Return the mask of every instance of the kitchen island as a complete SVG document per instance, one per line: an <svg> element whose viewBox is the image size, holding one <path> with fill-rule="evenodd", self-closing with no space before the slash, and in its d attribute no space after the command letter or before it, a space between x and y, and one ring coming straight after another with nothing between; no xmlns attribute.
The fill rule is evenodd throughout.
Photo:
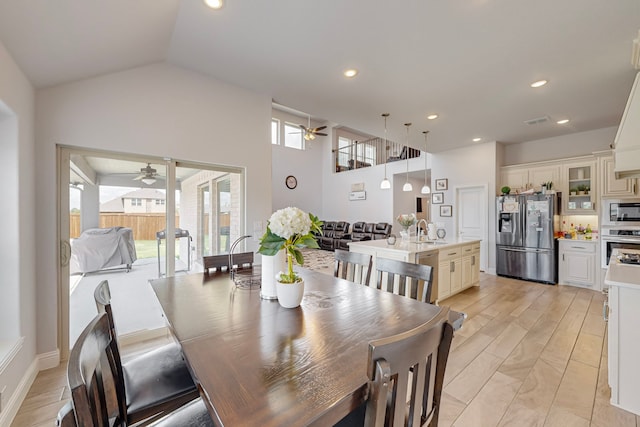
<svg viewBox="0 0 640 427"><path fill-rule="evenodd" d="M640 355L640 309L640 265L635 264L624 264L618 260L618 255L627 254L640 258L640 251L628 249L615 249L612 254L605 279L605 286L609 286L608 297L608 377L611 390L611 404L640 416L640 394L637 389L640 382L640 367L638 363Z"/></svg>
<svg viewBox="0 0 640 427"><path fill-rule="evenodd" d="M431 266L433 270L433 280L431 298L433 302L441 301L470 287L479 285L480 240L471 240L423 241L419 242L414 239L408 242L399 239L393 244L388 244L386 239L349 243L349 251L371 255L373 259L373 273L376 271L376 257L392 259ZM372 274L371 279L373 284L376 280L376 274Z"/></svg>

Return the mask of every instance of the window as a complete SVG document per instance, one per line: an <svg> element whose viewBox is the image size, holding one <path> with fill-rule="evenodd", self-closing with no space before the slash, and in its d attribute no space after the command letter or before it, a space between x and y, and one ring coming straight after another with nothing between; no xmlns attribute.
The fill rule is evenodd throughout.
<svg viewBox="0 0 640 427"><path fill-rule="evenodd" d="M276 145L280 144L279 132L280 126L280 121L277 119L272 118L271 129L271 143Z"/></svg>
<svg viewBox="0 0 640 427"><path fill-rule="evenodd" d="M140 198L132 198L131 201L131 205L134 206L142 206L142 199Z"/></svg>
<svg viewBox="0 0 640 427"><path fill-rule="evenodd" d="M163 199L155 199L155 205L165 205L165 200Z"/></svg>
<svg viewBox="0 0 640 427"><path fill-rule="evenodd" d="M289 123L285 123L284 128L285 135L284 142L285 147L300 149L300 150L304 149L303 138L303 133L301 129L298 125L291 124Z"/></svg>
<svg viewBox="0 0 640 427"><path fill-rule="evenodd" d="M348 166L348 161L351 156L350 153L350 147L352 142L350 139L343 137L338 137L338 165L347 168Z"/></svg>
<svg viewBox="0 0 640 427"><path fill-rule="evenodd" d="M357 159L364 162L370 165L376 165L376 146L365 142L366 143L361 143L357 145Z"/></svg>

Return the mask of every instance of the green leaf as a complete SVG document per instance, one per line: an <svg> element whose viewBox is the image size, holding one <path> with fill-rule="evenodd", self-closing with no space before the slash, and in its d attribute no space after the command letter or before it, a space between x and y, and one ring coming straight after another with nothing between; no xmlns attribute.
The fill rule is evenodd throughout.
<svg viewBox="0 0 640 427"><path fill-rule="evenodd" d="M301 251L296 248L297 249L293 249L293 254L297 263L302 266L304 261L303 255Z"/></svg>

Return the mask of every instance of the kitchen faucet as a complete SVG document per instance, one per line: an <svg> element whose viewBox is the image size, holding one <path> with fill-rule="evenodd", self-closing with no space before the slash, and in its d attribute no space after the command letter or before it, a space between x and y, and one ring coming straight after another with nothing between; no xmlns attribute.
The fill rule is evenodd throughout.
<svg viewBox="0 0 640 427"><path fill-rule="evenodd" d="M425 218L419 220L416 226L417 228L417 239L418 243L421 239L421 236L425 234L428 228L428 224ZM420 227L420 225L423 221L424 223L424 232Z"/></svg>

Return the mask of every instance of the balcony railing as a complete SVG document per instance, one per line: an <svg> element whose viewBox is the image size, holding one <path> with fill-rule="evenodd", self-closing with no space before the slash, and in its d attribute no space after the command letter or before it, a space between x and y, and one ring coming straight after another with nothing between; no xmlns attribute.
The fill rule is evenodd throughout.
<svg viewBox="0 0 640 427"><path fill-rule="evenodd" d="M379 164L411 158L419 157L421 153L420 150L413 148L387 140L386 143L383 138L374 138L364 141L357 141L350 145L342 147L332 150L334 154L334 163L336 172L342 172L361 168L374 166Z"/></svg>

